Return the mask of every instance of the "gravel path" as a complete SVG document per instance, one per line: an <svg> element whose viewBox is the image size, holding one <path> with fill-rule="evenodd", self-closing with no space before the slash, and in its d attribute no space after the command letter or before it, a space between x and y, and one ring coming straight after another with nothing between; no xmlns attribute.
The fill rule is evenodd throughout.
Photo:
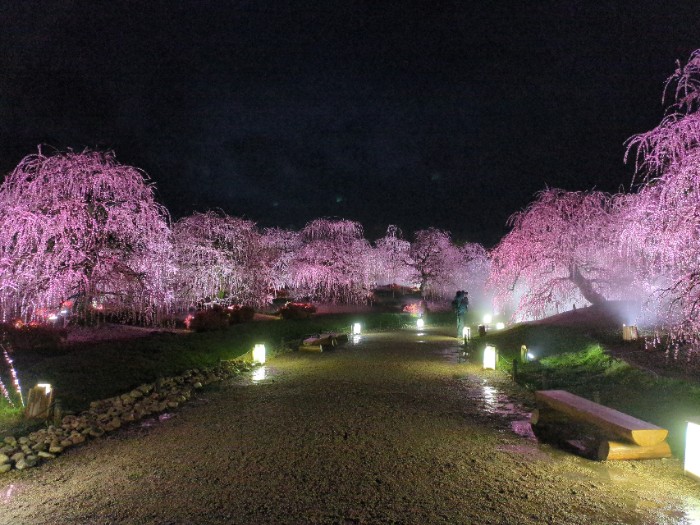
<svg viewBox="0 0 700 525"><path fill-rule="evenodd" d="M537 443L527 431L526 417L532 398L497 372L483 372L474 365L457 362L454 339L408 331L365 336L332 352L320 354L289 353L268 363L265 379L239 378L205 391L174 414L144 422L72 450L40 468L0 477L0 524L91 524L328 523L347 524L392 523L617 524L693 523L691 513L700 507L700 487L682 475L682 465L675 459L640 462L594 463Z"/></svg>

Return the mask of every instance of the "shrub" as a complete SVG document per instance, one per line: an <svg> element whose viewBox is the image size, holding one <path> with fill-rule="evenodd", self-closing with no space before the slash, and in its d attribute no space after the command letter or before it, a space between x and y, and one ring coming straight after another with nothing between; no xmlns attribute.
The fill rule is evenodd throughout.
<svg viewBox="0 0 700 525"><path fill-rule="evenodd" d="M59 328L49 325L19 324L7 324L0 325L0 331L14 350L23 350L43 348L44 349L58 349L67 339L67 332L64 328Z"/></svg>
<svg viewBox="0 0 700 525"><path fill-rule="evenodd" d="M252 320L256 311L250 306L233 305L228 307L229 323L232 324L236 324L248 322Z"/></svg>
<svg viewBox="0 0 700 525"><path fill-rule="evenodd" d="M301 303L289 302L277 312L282 316L283 319L304 319L309 318L312 314L316 312L316 307L309 303Z"/></svg>
<svg viewBox="0 0 700 525"><path fill-rule="evenodd" d="M224 329L229 326L229 316L226 310L218 306L216 306L209 309L199 311L194 316L190 322L189 328L197 332L204 332Z"/></svg>

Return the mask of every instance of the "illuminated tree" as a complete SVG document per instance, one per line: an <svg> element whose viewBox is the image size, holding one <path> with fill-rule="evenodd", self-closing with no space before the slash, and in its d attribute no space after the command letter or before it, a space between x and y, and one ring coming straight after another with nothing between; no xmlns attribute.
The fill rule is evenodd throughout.
<svg viewBox="0 0 700 525"><path fill-rule="evenodd" d="M268 283L265 262L261 252L261 237L254 222L211 211L206 213L196 213L180 220L173 226L173 238L178 268L178 274L176 290L179 301L187 305L218 302L252 305L260 305L266 302Z"/></svg>
<svg viewBox="0 0 700 525"><path fill-rule="evenodd" d="M673 102L667 110L667 115L656 128L631 138L628 144L628 155L635 149L637 174L644 183L635 199L635 206L629 208L628 227L624 237L624 247L636 255L645 271L645 278L653 289L649 303L655 306L663 322L671 323L675 337L698 344L700 291L700 168L700 50L695 50L685 66L679 66L666 82L665 95L672 92Z"/></svg>
<svg viewBox="0 0 700 525"><path fill-rule="evenodd" d="M684 162L689 155L695 152L700 144L700 114L697 110L700 102L700 49L693 52L687 64L682 67L679 62L674 73L667 79L662 100L665 102L667 93L672 92L674 102L667 108L666 115L658 126L647 132L633 136L628 140L625 160L628 160L630 153L636 150L636 173L641 175L644 181L649 182Z"/></svg>
<svg viewBox="0 0 700 525"><path fill-rule="evenodd" d="M136 321L154 322L170 299L167 284L173 267L169 264L170 244L167 211L155 201L153 187L141 170L117 163L112 153L86 151L78 154L70 152L46 156L39 150L38 154L25 157L3 183L0 189L0 301L4 318L18 315L26 319L44 318L67 301L73 302L80 315L89 316L96 310L116 310Z"/></svg>
<svg viewBox="0 0 700 525"><path fill-rule="evenodd" d="M302 245L300 233L294 231L277 228L268 228L264 230L261 240L262 247L261 252L262 257L265 262L264 266L264 270L267 276L270 291L277 291L292 287L293 283L292 269L295 255Z"/></svg>
<svg viewBox="0 0 700 525"><path fill-rule="evenodd" d="M617 219L610 195L599 192L567 192L557 189L548 189L539 193L536 200L524 210L510 217L509 224L512 228L491 253L492 264L489 282L495 290L496 309L505 310L509 304L518 319L538 318L548 314L571 309L572 305L599 304L609 298L624 296L632 281L626 263L616 245L615 226Z"/></svg>
<svg viewBox="0 0 700 525"><path fill-rule="evenodd" d="M480 243L465 243L460 250L462 254L462 263L455 274L454 282L452 283L451 292L453 294L454 290L463 289L468 291L470 295L472 304L475 304L483 299L486 294L486 285L490 270L490 258L486 249Z"/></svg>
<svg viewBox="0 0 700 525"><path fill-rule="evenodd" d="M413 272L411 267L408 263L411 246L410 242L402 238L401 230L397 226L391 225L387 229L386 235L375 242L375 247L373 254L374 281L378 284L382 285L389 284L398 284L404 286L412 285Z"/></svg>
<svg viewBox="0 0 700 525"><path fill-rule="evenodd" d="M453 294L455 286L455 276L465 264L465 255L458 247L454 245L448 232L435 228L429 228L415 232L415 239L410 248L407 263L413 271L415 281L418 285L422 297L445 298Z"/></svg>
<svg viewBox="0 0 700 525"><path fill-rule="evenodd" d="M299 295L306 295L315 300L337 303L361 303L365 301L371 288L370 245L364 238L362 226L356 222L345 220L316 219L307 224L300 233L302 244L296 253L291 268L291 282Z"/></svg>

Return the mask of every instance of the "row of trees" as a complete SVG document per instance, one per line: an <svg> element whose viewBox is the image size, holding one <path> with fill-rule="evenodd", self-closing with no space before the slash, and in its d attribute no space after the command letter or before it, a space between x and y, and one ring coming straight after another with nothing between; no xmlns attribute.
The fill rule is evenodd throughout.
<svg viewBox="0 0 700 525"><path fill-rule="evenodd" d="M455 245L448 232L430 228L416 232L409 242L394 225L389 227L385 236L370 244L359 223L346 220L315 219L299 231L258 227L254 222L217 212L197 213L173 223L166 209L156 202L153 187L143 172L117 163L112 153L91 152L30 155L21 161L0 187L0 308L5 319L16 316L34 320L70 301L88 313L91 309L114 308L130 312L135 321L154 322L163 314L216 298L261 307L279 290L325 302L363 303L374 286L393 283L418 287L424 297L449 298L457 288L479 291L489 271L487 291L494 296L497 311L511 311L516 319L531 319L581 306L617 299L642 303L682 338L693 339L700 329L700 117L700 49L668 79L664 95L672 98L665 117L655 129L629 139L627 156L635 158L636 176L633 192L613 195L597 191L575 192L546 188L526 209L510 217L511 230L489 254L478 244Z"/></svg>
<svg viewBox="0 0 700 525"><path fill-rule="evenodd" d="M553 312L571 309L574 304L594 304L613 299L637 301L682 339L694 340L700 329L698 310L700 303L700 111L700 50L693 52L686 66L680 66L667 81L663 99L672 98L665 117L657 127L629 139L626 158L634 156L636 163L635 192L612 195L595 191L573 193L553 188L541 192L530 206L510 218L511 230L491 253L492 269L489 281L494 290L498 307L512 311L518 319L537 318Z"/></svg>
<svg viewBox="0 0 700 525"><path fill-rule="evenodd" d="M85 316L100 310L111 310L126 314L135 322L158 322L162 316L217 299L259 307L269 302L277 291L333 303L361 303L367 301L371 290L377 285L396 284L419 287L424 297L445 298L457 288L476 287L484 282L487 269L487 252L478 244L455 245L447 232L432 228L416 232L413 243L403 238L399 229L390 225L385 236L372 245L364 236L360 223L346 220L315 219L298 232L276 228L260 229L254 222L217 212L195 213L172 224L167 210L156 202L153 186L139 169L117 163L112 153L91 152L45 155L40 151L22 160L0 187L0 306L4 318L45 319L63 306Z"/></svg>

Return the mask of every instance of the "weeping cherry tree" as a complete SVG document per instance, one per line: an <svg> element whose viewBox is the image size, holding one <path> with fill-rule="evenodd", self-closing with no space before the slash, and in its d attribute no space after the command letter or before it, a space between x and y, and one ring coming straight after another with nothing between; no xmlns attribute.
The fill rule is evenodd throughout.
<svg viewBox="0 0 700 525"><path fill-rule="evenodd" d="M558 189L548 189L539 193L536 199L526 209L511 216L509 220L511 230L491 252L491 273L488 282L495 291L495 306L499 311L512 310L516 319L537 319L549 314L571 309L573 305L600 304L628 293L631 277L617 247L611 226L617 220L610 195L600 192L568 192Z"/></svg>
<svg viewBox="0 0 700 525"><path fill-rule="evenodd" d="M229 216L223 213L211 211L204 213L195 213L176 222L173 228L173 240L176 256L178 271L175 288L178 300L183 306L220 301L257 306L265 303L267 285L266 272L259 251L261 245L260 236L255 224L251 221Z"/></svg>
<svg viewBox="0 0 700 525"><path fill-rule="evenodd" d="M391 225L387 229L386 235L375 242L375 247L373 251L373 280L380 285L386 285L397 284L403 286L408 286L412 284L412 280L413 274L411 266L408 264L411 245L409 241L403 239L401 230L397 226Z"/></svg>
<svg viewBox="0 0 700 525"><path fill-rule="evenodd" d="M27 320L43 319L63 306L74 304L74 311L85 318L100 310L116 312L138 322L157 322L160 313L171 303L167 286L172 268L169 261L170 243L167 211L154 200L154 189L143 172L133 167L119 164L111 152L57 153L47 157L41 150L36 154L25 157L7 177L0 188L0 303L4 320L18 315Z"/></svg>
<svg viewBox="0 0 700 525"><path fill-rule="evenodd" d="M452 241L450 233L436 228L430 228L414 232L415 239L410 248L407 263L413 273L413 282L417 283L422 297L427 298L440 298L444 299L454 294L455 287L463 289L464 285L456 285L454 278L466 262L463 253Z"/></svg>
<svg viewBox="0 0 700 525"><path fill-rule="evenodd" d="M673 100L660 124L652 130L632 137L628 142L627 158L636 151L636 174L643 184L628 209L627 230L624 237L625 248L637 256L646 272L646 279L652 287L650 302L661 317L659 321L670 326L675 339L692 343L695 348L700 346L700 257L700 122L700 50L695 50L684 67L679 63L675 72L667 79L663 102L670 96Z"/></svg>
<svg viewBox="0 0 700 525"><path fill-rule="evenodd" d="M370 278L371 271L370 262L370 245L363 235L362 226L357 222L345 220L317 219L308 223L300 233L302 244L296 253L291 268L292 285L299 295L306 295L321 302L344 303L361 303L365 301L373 284Z"/></svg>

